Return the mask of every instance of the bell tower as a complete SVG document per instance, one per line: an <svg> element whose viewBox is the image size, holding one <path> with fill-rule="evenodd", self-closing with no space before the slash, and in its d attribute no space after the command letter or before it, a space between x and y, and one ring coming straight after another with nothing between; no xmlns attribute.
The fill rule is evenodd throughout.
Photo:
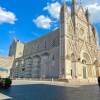
<svg viewBox="0 0 100 100"><path fill-rule="evenodd" d="M12 44L10 46L9 52L9 56L13 56L14 58L18 58L22 56L23 56L24 44L25 43L23 43L18 40L13 40Z"/></svg>

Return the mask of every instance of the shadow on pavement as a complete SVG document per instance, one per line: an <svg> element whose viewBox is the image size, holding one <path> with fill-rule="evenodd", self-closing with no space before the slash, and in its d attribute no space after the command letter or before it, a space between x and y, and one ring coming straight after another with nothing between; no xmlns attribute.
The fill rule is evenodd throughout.
<svg viewBox="0 0 100 100"><path fill-rule="evenodd" d="M13 100L100 100L100 93L98 87L99 86L93 85L88 85L77 87L72 87L56 86L52 85L36 84L33 84L29 85L17 85L13 86L10 88L6 90L1 90L1 94L2 93L8 96L13 98ZM9 100L11 100L10 98Z"/></svg>

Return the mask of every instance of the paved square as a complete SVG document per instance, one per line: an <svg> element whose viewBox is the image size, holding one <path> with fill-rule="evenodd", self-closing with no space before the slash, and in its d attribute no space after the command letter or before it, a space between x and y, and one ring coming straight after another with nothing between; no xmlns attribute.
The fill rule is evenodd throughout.
<svg viewBox="0 0 100 100"><path fill-rule="evenodd" d="M85 85L87 84L83 85L77 84L76 85L71 83L57 82L53 82L47 81L49 82L44 81L46 82L40 81L33 81L25 80L27 81L19 80L21 81L18 80L14 81L12 87L10 89L6 90L5 89L2 93L4 94L0 94L0 100L4 99L5 100L5 99L10 100L100 100L100 92L98 86L95 84L93 84L89 85L91 84Z"/></svg>

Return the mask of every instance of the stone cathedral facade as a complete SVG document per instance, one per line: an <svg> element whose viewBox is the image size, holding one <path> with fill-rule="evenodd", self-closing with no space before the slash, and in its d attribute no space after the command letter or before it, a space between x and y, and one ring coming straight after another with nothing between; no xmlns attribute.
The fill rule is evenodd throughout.
<svg viewBox="0 0 100 100"><path fill-rule="evenodd" d="M100 70L98 62L99 57L98 56L100 53L97 51L99 50L98 45L98 38L96 30L94 26L90 24L88 9L83 9L82 4L79 8L77 5L76 0L72 0L71 14L68 13L67 5L65 4L62 5L60 13L60 27L57 29L40 38L27 43L23 43L19 41L14 40L10 47L9 56L14 56L14 60L13 65L11 71L11 77L16 78L39 78L46 79L44 78L71 79L94 79L97 77L96 76L100 75Z"/></svg>

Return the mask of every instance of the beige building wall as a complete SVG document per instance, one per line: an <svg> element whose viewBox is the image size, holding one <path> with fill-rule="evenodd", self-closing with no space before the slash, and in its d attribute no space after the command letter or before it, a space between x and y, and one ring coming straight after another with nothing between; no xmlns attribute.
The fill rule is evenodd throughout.
<svg viewBox="0 0 100 100"><path fill-rule="evenodd" d="M53 30L55 31L49 33L45 36L43 36L43 37L24 44L23 56L15 59L12 70L13 70L11 74L15 74L12 76L16 77L37 78L53 78L51 77L58 78L59 76L59 62L58 64L59 60L59 35L60 31L58 28L57 30ZM21 64L22 62L23 60L23 64ZM23 70L24 68L24 72Z"/></svg>
<svg viewBox="0 0 100 100"><path fill-rule="evenodd" d="M25 43L23 43L18 40L13 40L12 44L11 44L9 52L9 56L13 57L12 56L15 58L18 58L23 56L24 44Z"/></svg>
<svg viewBox="0 0 100 100"><path fill-rule="evenodd" d="M12 66L13 62L13 57L0 57L0 70L1 68L0 73L0 77L3 78L11 76L10 75L10 70ZM3 71L2 72L2 70L3 70Z"/></svg>

